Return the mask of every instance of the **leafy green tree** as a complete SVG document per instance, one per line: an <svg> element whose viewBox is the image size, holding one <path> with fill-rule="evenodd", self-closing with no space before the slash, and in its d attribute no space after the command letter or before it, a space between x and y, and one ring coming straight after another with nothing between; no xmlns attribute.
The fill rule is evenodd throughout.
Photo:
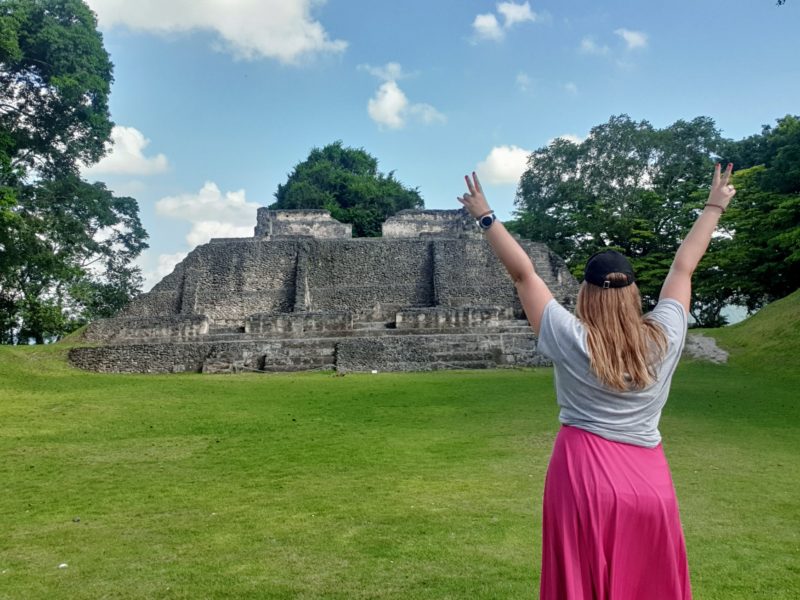
<svg viewBox="0 0 800 600"><path fill-rule="evenodd" d="M101 159L113 125L108 112L108 96L112 79L112 65L103 45L94 14L82 0L0 0L0 343L14 343L31 338L39 342L58 337L89 319L110 314L138 292L141 282L139 270L130 263L145 247L146 234L139 220L136 200L116 197L100 183L90 184L79 178L79 168Z"/></svg>
<svg viewBox="0 0 800 600"><path fill-rule="evenodd" d="M41 343L49 338L57 337L93 318L109 316L125 304L141 285L139 270L130 263L145 247L146 234L139 219L136 200L116 197L101 183L90 184L74 176L65 176L22 188L23 196L17 214L22 225L13 229L0 263L3 274L0 300L6 311L5 341L32 338Z"/></svg>
<svg viewBox="0 0 800 600"><path fill-rule="evenodd" d="M404 187L394 176L392 171L387 176L378 171L378 161L364 150L344 147L340 140L321 148L313 148L306 160L296 165L285 184L280 184L275 195L276 201L268 208L275 209L327 209L336 220L352 224L355 237L373 237L381 235L381 224L390 216L404 209L422 208L424 204L418 190Z"/></svg>
<svg viewBox="0 0 800 600"><path fill-rule="evenodd" d="M765 190L785 194L800 193L800 116L787 115L777 120L776 126L763 125L761 133L736 141L728 141L722 150L726 159L734 162L738 169L745 169L755 166L762 165L767 169L759 175L760 184Z"/></svg>
<svg viewBox="0 0 800 600"><path fill-rule="evenodd" d="M95 15L82 0L1 0L0 5L0 129L0 150L10 158L13 166L28 170L34 168L44 177L68 171L76 173L80 162L92 164L101 158L113 124L109 119L108 102L113 68L98 31Z"/></svg>
<svg viewBox="0 0 800 600"><path fill-rule="evenodd" d="M725 158L732 161L739 169L734 175L733 183L739 191L721 223L728 229L730 239L713 252L708 260L714 260L723 265L731 280L730 286L735 293L736 301L753 311L771 301L785 296L800 287L800 117L788 115L778 120L775 126L764 125L761 133L738 141L728 141L723 152Z"/></svg>
<svg viewBox="0 0 800 600"><path fill-rule="evenodd" d="M688 121L681 120L659 131L646 121L637 122L622 114L592 129L586 140L579 144L561 138L531 154L517 191L515 231L528 238L544 242L565 259L579 278L586 260L599 249L616 248L632 260L645 303L654 304L675 252L706 196L713 165L711 157L718 149L722 141L712 119L701 117ZM692 314L703 323L705 302L700 294ZM715 303L724 305L725 299L714 298Z"/></svg>

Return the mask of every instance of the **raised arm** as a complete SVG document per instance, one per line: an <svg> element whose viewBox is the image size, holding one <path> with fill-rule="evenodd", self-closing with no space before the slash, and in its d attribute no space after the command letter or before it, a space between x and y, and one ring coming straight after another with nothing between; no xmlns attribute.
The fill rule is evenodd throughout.
<svg viewBox="0 0 800 600"><path fill-rule="evenodd" d="M532 260L499 220L495 220L484 233L494 252L505 267L514 282L525 313L534 330L538 334L544 309L553 296L546 284L536 272ZM468 192L458 199L476 220L492 213L477 176L473 171L472 178L465 176Z"/></svg>
<svg viewBox="0 0 800 600"><path fill-rule="evenodd" d="M721 164L716 164L710 193L704 209L680 246L661 290L660 298L671 298L680 302L688 314L691 300L691 278L697 266L707 249L712 235L722 214L737 191L728 183L734 166L730 162L725 171L721 173Z"/></svg>

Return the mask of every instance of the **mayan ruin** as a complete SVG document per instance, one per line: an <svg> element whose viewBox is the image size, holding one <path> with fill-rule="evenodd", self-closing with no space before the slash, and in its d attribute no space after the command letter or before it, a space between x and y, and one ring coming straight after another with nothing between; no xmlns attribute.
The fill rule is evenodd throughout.
<svg viewBox="0 0 800 600"><path fill-rule="evenodd" d="M342 373L357 371L397 371L534 366L545 363L536 350L536 338L524 317L514 285L467 213L462 210L412 210L399 212L384 223L382 238L353 238L350 225L337 222L324 210L272 211L262 207L258 212L254 237L214 239L192 251L176 268L149 292L137 298L115 318L91 323L83 338L92 345L71 350L70 362L84 369L107 372L220 372L330 370ZM573 307L578 284L562 260L541 243L520 242L559 301Z"/></svg>

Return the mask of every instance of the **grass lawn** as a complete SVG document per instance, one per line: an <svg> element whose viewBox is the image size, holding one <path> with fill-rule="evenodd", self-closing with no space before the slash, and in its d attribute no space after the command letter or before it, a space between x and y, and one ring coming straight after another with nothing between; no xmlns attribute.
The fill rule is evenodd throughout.
<svg viewBox="0 0 800 600"><path fill-rule="evenodd" d="M321 598L472 599L533 598L537 595L543 477L558 424L550 369L334 376L330 374L210 376L196 375L141 376L88 374L66 367L64 346L0 349L0 598ZM729 366L685 363L677 373L661 425L683 514L695 596L699 599L796 599L800 594L800 463L798 459L800 366L797 328L781 337L789 346L764 348L754 343L747 327L763 336L769 321L784 325L799 306L797 293L788 305L751 319L751 324L714 333L734 350Z"/></svg>

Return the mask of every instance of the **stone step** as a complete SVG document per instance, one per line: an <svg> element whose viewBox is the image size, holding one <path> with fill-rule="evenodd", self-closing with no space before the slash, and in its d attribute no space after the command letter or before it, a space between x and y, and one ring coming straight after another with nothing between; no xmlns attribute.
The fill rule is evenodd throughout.
<svg viewBox="0 0 800 600"><path fill-rule="evenodd" d="M313 332L288 339L297 340L330 339L358 337L403 336L432 335L490 335L522 333L532 332L527 321L508 321L497 327L475 328L409 329L391 329L380 326L359 327L349 331ZM220 342L289 341L285 338L276 336L260 334L247 334L231 332L211 333L189 340L176 340L165 337L155 337L139 338L129 337L122 340L114 340L111 345L118 344L175 343L192 342L213 343Z"/></svg>
<svg viewBox="0 0 800 600"><path fill-rule="evenodd" d="M212 373L234 373L243 371L264 370L268 371L334 369L342 372L379 370L386 371L431 370L442 368L490 368L547 364L536 352L536 339L529 327L517 327L511 332L455 332L405 335L378 335L364 330L359 336L300 338L285 340L272 338L211 341L191 341L135 344L77 348L70 350L70 360L78 366L92 366L93 370L116 372L169 372L202 371Z"/></svg>

